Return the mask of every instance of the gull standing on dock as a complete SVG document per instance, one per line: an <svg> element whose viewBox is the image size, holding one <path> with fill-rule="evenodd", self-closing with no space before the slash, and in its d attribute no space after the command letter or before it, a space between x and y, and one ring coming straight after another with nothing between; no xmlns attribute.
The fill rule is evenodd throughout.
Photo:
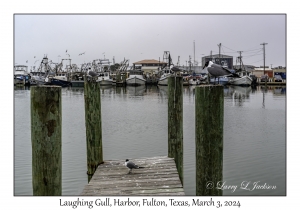
<svg viewBox="0 0 300 210"><path fill-rule="evenodd" d="M126 158L125 165L126 166L130 169L128 173L128 174L131 173L132 169L136 169L143 168L145 167L141 167L132 162L127 159Z"/></svg>
<svg viewBox="0 0 300 210"><path fill-rule="evenodd" d="M232 72L226 68L222 67L221 65L215 64L211 61L207 61L204 66L203 69L207 67L207 71L210 72L208 73L215 77L215 81L216 81L216 77L226 76L231 77L236 77L240 78L241 77L237 74ZM219 79L218 80L219 82Z"/></svg>

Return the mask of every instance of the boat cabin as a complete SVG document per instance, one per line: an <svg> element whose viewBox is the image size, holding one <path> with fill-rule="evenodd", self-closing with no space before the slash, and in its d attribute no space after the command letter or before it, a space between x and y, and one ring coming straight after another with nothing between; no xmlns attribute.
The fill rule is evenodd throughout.
<svg viewBox="0 0 300 210"><path fill-rule="evenodd" d="M28 71L28 66L24 65L15 65L14 68L14 74L17 75L28 75L27 69Z"/></svg>
<svg viewBox="0 0 300 210"><path fill-rule="evenodd" d="M130 70L129 73L129 75L143 75L143 71L135 70Z"/></svg>

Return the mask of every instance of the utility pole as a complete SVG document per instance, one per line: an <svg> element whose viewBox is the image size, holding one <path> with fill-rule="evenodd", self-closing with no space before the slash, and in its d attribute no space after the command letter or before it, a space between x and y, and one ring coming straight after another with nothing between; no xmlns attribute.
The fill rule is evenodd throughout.
<svg viewBox="0 0 300 210"><path fill-rule="evenodd" d="M218 45L219 49L219 63L221 66L220 55L221 43Z"/></svg>
<svg viewBox="0 0 300 210"><path fill-rule="evenodd" d="M263 45L263 51L264 65L264 76L265 74L265 45L269 43L263 43L259 45Z"/></svg>

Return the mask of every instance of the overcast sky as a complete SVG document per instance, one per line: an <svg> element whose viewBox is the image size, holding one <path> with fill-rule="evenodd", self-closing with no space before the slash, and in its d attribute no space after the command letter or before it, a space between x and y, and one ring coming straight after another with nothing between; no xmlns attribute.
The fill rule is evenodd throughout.
<svg viewBox="0 0 300 210"><path fill-rule="evenodd" d="M125 58L130 60L130 64L145 59L163 60L164 51L169 51L175 65L180 55L180 65L186 65L190 55L193 62L194 58L194 41L195 43L195 59L201 66L201 57L212 54L219 54L218 44L221 44L221 54L233 56L233 64L235 64L238 51L242 51L243 64L258 66L263 66L263 42L267 43L266 48L266 66L286 66L286 15L282 14L248 15L244 14L202 15L193 14L185 15L100 15L41 15L24 15L14 14L14 62L18 64L24 64L29 66L38 65L45 54L52 62L57 62L63 58L71 58L73 63L78 65L98 59L108 58L112 62L114 56L116 62L120 62ZM78 55L85 52L83 56Z"/></svg>

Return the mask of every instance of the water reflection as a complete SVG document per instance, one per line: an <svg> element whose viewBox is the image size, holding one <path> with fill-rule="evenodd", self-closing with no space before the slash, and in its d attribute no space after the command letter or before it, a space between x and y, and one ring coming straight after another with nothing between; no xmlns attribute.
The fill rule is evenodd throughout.
<svg viewBox="0 0 300 210"><path fill-rule="evenodd" d="M268 92L272 93L276 95L286 95L286 86L257 86L256 89L258 91L268 93Z"/></svg>
<svg viewBox="0 0 300 210"><path fill-rule="evenodd" d="M14 86L14 90L29 90L30 88L30 86Z"/></svg>
<svg viewBox="0 0 300 210"><path fill-rule="evenodd" d="M83 95L84 93L84 88L82 87L68 87L67 89L73 93L73 95Z"/></svg>
<svg viewBox="0 0 300 210"><path fill-rule="evenodd" d="M138 86L127 86L126 89L126 93L130 96L144 96L146 90L146 86L142 85Z"/></svg>
<svg viewBox="0 0 300 210"><path fill-rule="evenodd" d="M274 87L273 90L274 95L285 95L286 93L286 87L284 86L285 87L280 86L278 87Z"/></svg>
<svg viewBox="0 0 300 210"><path fill-rule="evenodd" d="M168 86L160 86L162 85L158 86L159 98L161 102L163 102L168 99Z"/></svg>
<svg viewBox="0 0 300 210"><path fill-rule="evenodd" d="M244 191L240 190L233 193L229 190L224 190L224 195L286 195L286 181L285 172L286 166L285 162L286 114L285 104L286 96L286 86L252 87L224 87L224 181L229 184L240 185L244 180L265 182L277 186L277 190L264 190ZM153 86L139 87L100 87L101 97L104 160L121 159L127 157L146 157L167 155L168 123L168 86ZM62 137L63 195L79 195L87 183L86 166L85 122L84 99L84 89L80 87L62 88ZM14 131L15 159L14 165L15 195L32 195L30 125L30 90L26 87L16 87L14 93L15 123ZM184 150L184 187L186 195L195 195L195 95L195 86L183 86L183 106L184 116L183 120Z"/></svg>
<svg viewBox="0 0 300 210"><path fill-rule="evenodd" d="M232 92L232 98L234 105L238 106L242 106L244 102L248 99L249 99L250 94L251 90L251 86L247 87L233 86L228 88L232 90L228 92Z"/></svg>

